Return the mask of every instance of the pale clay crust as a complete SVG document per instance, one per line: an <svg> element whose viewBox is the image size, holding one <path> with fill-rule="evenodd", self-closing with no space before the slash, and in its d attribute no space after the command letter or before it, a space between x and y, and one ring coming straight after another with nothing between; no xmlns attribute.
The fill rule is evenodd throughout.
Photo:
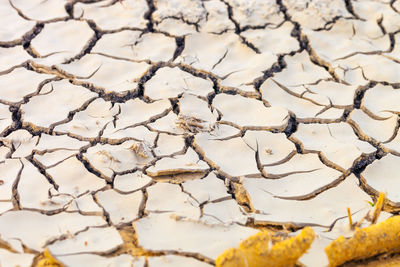
<svg viewBox="0 0 400 267"><path fill-rule="evenodd" d="M37 266L45 250L64 266L212 266L217 256L258 231L255 225L270 225L293 230L310 224L319 237L299 261L306 266L323 266L328 263L323 248L340 235L351 236L353 232L348 226L346 207L350 208L354 221L360 221L371 208L370 204L381 191L386 193L388 208L378 220L384 220L400 209L398 166L400 160L399 105L400 61L400 1L284 0L273 1L253 0L110 0L88 1L56 0L12 0L0 2L0 262L0 266Z"/></svg>

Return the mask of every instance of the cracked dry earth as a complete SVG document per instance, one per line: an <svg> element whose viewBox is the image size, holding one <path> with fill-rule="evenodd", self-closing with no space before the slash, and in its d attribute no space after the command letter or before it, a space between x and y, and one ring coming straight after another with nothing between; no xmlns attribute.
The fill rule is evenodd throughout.
<svg viewBox="0 0 400 267"><path fill-rule="evenodd" d="M305 225L312 226L318 237L308 252L297 263L306 266L324 266L328 264L323 248L340 235L351 236L345 208L350 207L354 221L360 220L370 209L380 190L388 195L381 221L400 211L399 173L400 151L399 116L400 108L400 1L378 0L279 0L275 1L253 0L104 0L0 0L0 266L43 266L45 248L63 266L212 266L219 254L262 229L283 237L292 236Z"/></svg>

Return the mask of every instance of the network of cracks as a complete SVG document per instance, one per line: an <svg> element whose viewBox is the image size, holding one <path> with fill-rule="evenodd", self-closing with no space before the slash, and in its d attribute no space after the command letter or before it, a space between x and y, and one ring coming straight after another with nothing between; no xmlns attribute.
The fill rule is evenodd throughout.
<svg viewBox="0 0 400 267"><path fill-rule="evenodd" d="M400 211L400 181L397 169L400 164L399 114L400 110L400 1L370 0L280 0L274 1L252 0L29 0L3 0L0 6L0 266L38 266L46 248L59 263L68 266L212 266L219 254L262 229L275 229L279 235L291 236L305 226L311 226L318 235L311 248L298 262L307 266L322 266L327 263L323 248L340 235L351 236L352 230L348 227L347 210L349 206L354 221L361 221L380 192L386 192L387 202L379 220L383 220Z"/></svg>

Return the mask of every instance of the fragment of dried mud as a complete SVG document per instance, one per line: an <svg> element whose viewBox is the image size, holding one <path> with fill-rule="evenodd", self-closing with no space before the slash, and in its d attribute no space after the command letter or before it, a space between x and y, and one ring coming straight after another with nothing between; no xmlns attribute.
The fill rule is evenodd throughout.
<svg viewBox="0 0 400 267"><path fill-rule="evenodd" d="M214 172L210 172L205 178L193 180L185 181L182 185L185 191L189 193L198 203L211 202L219 199L226 198L230 196L227 192L227 189L224 184L224 181L218 178Z"/></svg>
<svg viewBox="0 0 400 267"><path fill-rule="evenodd" d="M185 47L181 54L176 60L177 62L191 66L204 71L211 72L221 78L221 85L229 87L235 87L240 90L250 92L254 92L253 80L263 75L263 71L271 66L276 61L276 56L269 51L262 53L257 53L242 43L239 36L232 32L227 32L218 35L214 34L196 33L186 36L185 41Z"/></svg>
<svg viewBox="0 0 400 267"><path fill-rule="evenodd" d="M398 83L400 80L398 74L400 70L400 65L395 61L382 55L378 54L369 55L363 54L357 54L353 56L342 60L335 61L339 64L344 68L354 68L361 67L363 71L364 77L369 80L381 82L384 84L389 83ZM398 57L396 54L396 58Z"/></svg>
<svg viewBox="0 0 400 267"><path fill-rule="evenodd" d="M1 59L0 68L0 73L10 71L13 67L18 65L26 61L32 57L24 50L22 46L14 46L16 47L6 48L0 47L0 56L2 60Z"/></svg>
<svg viewBox="0 0 400 267"><path fill-rule="evenodd" d="M286 109L279 106L268 107L264 106L263 102L254 99L243 97L239 95L219 94L213 99L213 105L217 110L223 114L221 121L241 127L247 127L259 130L283 129L286 127L288 118L288 113Z"/></svg>
<svg viewBox="0 0 400 267"><path fill-rule="evenodd" d="M94 100L98 95L80 86L73 85L66 80L62 80L49 83L42 87L41 94L40 94L31 98L29 102L21 106L24 123L28 122L40 127L48 127L55 123L60 122L67 119L69 112L80 108L83 104L91 99Z"/></svg>
<svg viewBox="0 0 400 267"><path fill-rule="evenodd" d="M333 63L338 59L357 53L366 53L376 51L385 51L390 45L390 39L388 35L382 35L377 23L371 21L351 20L339 18L329 31L316 31L308 29L304 29L304 33L308 36L311 46L319 56L323 59ZM365 36L370 36L370 38L365 38Z"/></svg>
<svg viewBox="0 0 400 267"><path fill-rule="evenodd" d="M289 90L290 89L271 79L269 79L262 84L260 88L263 99L264 100L274 107L279 106L287 109L296 115L296 119L300 122L312 122L318 120L323 120L329 122L338 120L342 115L344 111L343 109L333 108L326 96L321 93L321 95L313 94L324 98L326 103L321 104L311 99L307 99L307 91L302 85L291 89L293 90L303 88L301 92L296 92ZM286 76L283 76L284 81L287 81ZM303 77L299 77L299 79L308 79Z"/></svg>
<svg viewBox="0 0 400 267"><path fill-rule="evenodd" d="M31 44L32 48L40 57L34 61L42 62L50 65L64 62L65 61L78 55L87 45L94 33L87 23L83 21L67 20L69 21L62 21L46 24L41 32L32 40Z"/></svg>
<svg viewBox="0 0 400 267"><path fill-rule="evenodd" d="M399 157L395 156L391 154L389 154L384 157L380 159L375 161L370 165L367 166L365 170L361 175L361 179L362 183L376 193L381 191L387 193L387 197L391 202L397 206L400 206L400 194L398 189L399 187L398 174L397 170L400 162Z"/></svg>
<svg viewBox="0 0 400 267"><path fill-rule="evenodd" d="M346 207L349 206L352 211L366 211L370 206L367 201L373 201L369 195L359 188L358 183L358 179L353 175L351 175L335 187L330 188L310 199L301 201L295 200L277 198L270 194L268 186L264 186L260 179L244 179L244 186L250 196L255 209L261 212L253 214L255 221L260 222L285 224L289 224L299 226L303 226L307 224L314 224L329 227L336 219L347 216ZM342 196L349 196L345 198Z"/></svg>
<svg viewBox="0 0 400 267"><path fill-rule="evenodd" d="M386 142L391 141L396 133L398 126L398 116L396 115L388 116L387 118L378 120L370 116L361 110L359 109L354 109L350 114L348 118L348 122L356 129L361 137L365 140L371 140L371 138L377 141L385 143Z"/></svg>
<svg viewBox="0 0 400 267"><path fill-rule="evenodd" d="M309 124L299 124L298 129L290 138L296 142L298 142L305 152L312 152L319 151L321 156L324 160L329 162L342 171L350 169L358 158L363 155L369 155L375 152L377 150L372 145L359 139L358 138L349 124L342 122L341 123L319 124L315 123Z"/></svg>
<svg viewBox="0 0 400 267"><path fill-rule="evenodd" d="M260 51L264 53L269 51L275 54L290 53L291 51L295 51L299 49L299 44L295 38L287 38L283 44L281 41L281 35L289 36L294 27L292 23L286 21L278 27L270 25L262 29L253 29L251 28L241 33L241 36L245 37L248 41L255 45Z"/></svg>
<svg viewBox="0 0 400 267"><path fill-rule="evenodd" d="M108 1L108 4L102 1L98 2L87 1L83 1L83 3L77 3L74 8L74 17L78 18L82 16L85 19L93 20L100 29L105 30L116 30L123 27L134 28L145 28L146 22L144 14L149 10L145 0L125 0L111 4L112 1Z"/></svg>
<svg viewBox="0 0 400 267"><path fill-rule="evenodd" d="M9 43L20 41L22 38L22 36L33 29L35 25L35 21L29 21L24 19L18 15L17 11L13 9L9 1L2 1L0 4L0 26L1 24L0 30L1 34L0 39L0 43L4 43L11 42ZM12 25L12 27L9 26Z"/></svg>
<svg viewBox="0 0 400 267"><path fill-rule="evenodd" d="M59 187L58 189L60 193L63 193L72 195L77 196L88 191L93 192L98 190L102 188L106 185L106 182L87 170L82 162L80 162L76 157L72 157L59 164L47 170L48 174L51 175L56 183Z"/></svg>
<svg viewBox="0 0 400 267"><path fill-rule="evenodd" d="M170 213L152 213L148 216L142 218L132 223L138 236L139 245L145 249L153 252L162 251L179 251L181 254L188 253L200 255L209 262L218 257L219 254L230 247L234 247L239 245L240 241L249 236L254 234L258 231L252 228L239 225L234 223L229 225L209 225L191 220L185 219L179 216L175 216ZM170 192L171 196L175 193L167 190L162 192ZM163 199L169 199L164 197Z"/></svg>
<svg viewBox="0 0 400 267"><path fill-rule="evenodd" d="M157 100L176 97L184 92L200 96L206 97L213 92L213 83L208 79L204 79L194 76L189 73L184 71L177 67L172 68L170 67L159 68L155 74L145 85L145 89L144 94L153 100Z"/></svg>
<svg viewBox="0 0 400 267"><path fill-rule="evenodd" d="M234 223L242 224L242 225L246 223L247 219L247 214L241 206L233 199L227 199L227 200L208 203L203 207L203 213L201 219L201 221L207 224L228 225Z"/></svg>
<svg viewBox="0 0 400 267"><path fill-rule="evenodd" d="M262 178L256 179L259 185L270 193L277 197L289 198L294 199L294 198L303 199L323 190L333 183L342 179L342 173L323 164L318 157L318 155L313 153L307 154L296 154L289 161L277 165L264 167L263 172L266 177L272 179L264 179ZM245 181L250 180L255 178L245 178ZM303 186L307 183L307 187Z"/></svg>
<svg viewBox="0 0 400 267"><path fill-rule="evenodd" d="M0 76L0 85L2 89L0 92L0 98L3 102L16 103L23 101L24 97L32 95L36 92L38 88L42 81L46 79L52 78L53 76L45 74L39 74L33 71L30 71L24 68L16 68L11 72Z"/></svg>
<svg viewBox="0 0 400 267"><path fill-rule="evenodd" d="M389 85L378 84L366 91L363 99L361 105L363 110L368 114L370 114L377 118L374 119L384 119L389 118L393 116L393 114L398 114L400 111L399 103L400 99L400 92L396 89Z"/></svg>
<svg viewBox="0 0 400 267"><path fill-rule="evenodd" d="M198 156L195 151L190 147L184 155L178 155L170 158L168 157L163 158L157 161L154 165L149 167L146 171L147 175L152 177L156 177L168 175L174 175L186 173L204 173L210 168L204 161L200 160Z"/></svg>
<svg viewBox="0 0 400 267"><path fill-rule="evenodd" d="M173 255L164 255L166 256L154 257L149 257L148 260L148 266L151 267L156 267L160 266L165 267L188 266L193 267L209 267L213 266L209 264L208 263L197 260L193 258L183 256Z"/></svg>
<svg viewBox="0 0 400 267"><path fill-rule="evenodd" d="M96 44L91 53L97 53L109 56L133 60L138 60L143 61L147 60L154 61L167 61L172 58L176 47L175 39L160 33L148 33L144 34L140 31L124 30L119 32L104 35Z"/></svg>
<svg viewBox="0 0 400 267"><path fill-rule="evenodd" d="M101 216L84 216L78 213L68 213L64 212L49 216L37 212L25 210L20 210L18 211L9 211L0 215L0 232L2 239L7 242L10 240L20 240L28 248L36 252L44 250L44 246L49 242L64 236L73 235L83 230L88 227L95 226L102 226L106 225L106 221Z"/></svg>
<svg viewBox="0 0 400 267"><path fill-rule="evenodd" d="M138 217L139 211L143 196L142 192L138 191L130 194L120 194L115 191L111 189L105 191L99 192L95 195L99 203L109 215L111 223L117 225L122 223L126 223L130 222Z"/></svg>
<svg viewBox="0 0 400 267"><path fill-rule="evenodd" d="M32 262L34 258L35 254L25 253L13 253L5 249L0 249L0 266L11 266L28 267L32 266Z"/></svg>
<svg viewBox="0 0 400 267"><path fill-rule="evenodd" d="M228 176L235 176L237 177L252 174L259 173L255 160L255 152L244 142L242 138L234 138L222 141L220 140L212 140L210 134L206 133L201 133L196 135L194 142L197 151L199 151L210 165Z"/></svg>
<svg viewBox="0 0 400 267"><path fill-rule="evenodd" d="M134 91L138 85L139 79L147 72L150 67L147 63L141 62L140 63L123 60L119 60L95 54L87 54L80 59L68 64L62 64L58 65L58 68L67 73L76 77L77 78L76 83L81 84L87 84L107 93L111 92L119 94L123 94L129 91ZM113 76L109 74L113 72Z"/></svg>
<svg viewBox="0 0 400 267"><path fill-rule="evenodd" d="M159 182L147 188L148 198L146 204L146 212L152 214L156 214L163 213L184 218L188 218L196 220L200 217L200 210L199 205L194 199L184 192L183 192L179 185L161 182Z"/></svg>
<svg viewBox="0 0 400 267"><path fill-rule="evenodd" d="M150 184L152 182L152 178L144 174L140 171L136 171L136 172L124 174L125 175L116 175L114 179L114 188L118 191L123 193L127 193L135 191L145 186Z"/></svg>
<svg viewBox="0 0 400 267"><path fill-rule="evenodd" d="M112 105L112 103L101 98L98 98L89 104L85 109L74 114L72 119L65 123L59 125L54 128L55 132L68 134L74 136L89 138L93 138L97 137L105 125L113 120L113 116L117 114L119 107L118 105Z"/></svg>

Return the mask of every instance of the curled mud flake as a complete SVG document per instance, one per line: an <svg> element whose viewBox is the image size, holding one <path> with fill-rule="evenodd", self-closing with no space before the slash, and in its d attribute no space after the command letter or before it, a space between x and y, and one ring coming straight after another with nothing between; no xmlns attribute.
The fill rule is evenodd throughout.
<svg viewBox="0 0 400 267"><path fill-rule="evenodd" d="M309 249L315 237L314 229L306 227L296 236L286 240L276 243L269 249L269 245L271 237L269 232L260 232L252 236L241 242L238 249L230 249L226 251L217 258L216 263L216 267L244 267L248 266L257 267L269 266L273 267L294 266L299 258Z"/></svg>
<svg viewBox="0 0 400 267"><path fill-rule="evenodd" d="M121 161L117 158L112 156L111 154L104 150L99 150L96 154L101 156L103 157L100 161L104 163L108 162L108 161L117 163L121 163Z"/></svg>
<svg viewBox="0 0 400 267"><path fill-rule="evenodd" d="M6 146L10 148L13 152L11 155L12 158L22 158L27 156L31 154L39 139L39 137L37 136L32 136L28 131L20 129L12 132L6 137L0 137L0 141Z"/></svg>
<svg viewBox="0 0 400 267"><path fill-rule="evenodd" d="M149 146L142 142L137 142L128 148L131 150L136 153L139 157L146 158L150 157L151 155L151 151L149 147Z"/></svg>
<svg viewBox="0 0 400 267"><path fill-rule="evenodd" d="M170 157L166 157L159 160L152 166L149 167L146 171L149 176L154 177L166 176L170 175L189 174L204 174L209 168L205 161L200 160L196 152L190 147L184 155L178 155L171 158Z"/></svg>
<svg viewBox="0 0 400 267"><path fill-rule="evenodd" d="M96 144L97 145L88 149L84 155L93 167L97 171L109 179L112 177L115 172L124 172L135 168L144 166L150 162L154 158L150 155L146 158L139 156L129 148L136 142L130 140L118 145L103 144L105 145Z"/></svg>
<svg viewBox="0 0 400 267"><path fill-rule="evenodd" d="M207 129L205 125L204 125L206 121L193 117L181 115L179 115L177 120L176 125L186 131L193 133L204 132L202 131L207 132L212 129Z"/></svg>
<svg viewBox="0 0 400 267"><path fill-rule="evenodd" d="M232 183L232 184L234 191L235 198L239 205L240 205L248 212L254 212L255 210L251 201L250 195L249 194L243 185L238 183Z"/></svg>
<svg viewBox="0 0 400 267"><path fill-rule="evenodd" d="M185 148L185 140L183 137L179 136L171 135L164 133L160 133L157 139L156 147L154 148L154 152L156 156L164 156L176 154L179 154L183 152Z"/></svg>
<svg viewBox="0 0 400 267"><path fill-rule="evenodd" d="M354 234L350 239L346 239L345 237L341 236L337 239L331 242L325 249L326 254L329 260L329 266L337 266L349 261L369 258L382 253L391 252L399 252L400 242L399 236L400 232L400 216L394 216L384 221L362 229L357 229Z"/></svg>
<svg viewBox="0 0 400 267"><path fill-rule="evenodd" d="M215 129L216 116L210 109L207 102L192 94L185 93L179 100L179 114L177 123L177 126L189 132L195 133L200 132L210 132Z"/></svg>

